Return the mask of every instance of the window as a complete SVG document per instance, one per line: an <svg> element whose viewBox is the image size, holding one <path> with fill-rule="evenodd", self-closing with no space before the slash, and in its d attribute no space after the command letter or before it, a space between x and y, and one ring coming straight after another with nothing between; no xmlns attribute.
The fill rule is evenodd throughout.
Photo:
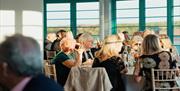
<svg viewBox="0 0 180 91"><path fill-rule="evenodd" d="M166 34L167 30L167 1L165 0L146 0L146 6L145 4L146 8L146 29L152 30L156 32L159 32L161 34Z"/></svg>
<svg viewBox="0 0 180 91"><path fill-rule="evenodd" d="M57 3L55 4L47 4L47 28L48 26L47 31L48 33L53 32L57 32L59 29L70 30L70 3Z"/></svg>
<svg viewBox="0 0 180 91"><path fill-rule="evenodd" d="M174 18L173 16L174 20L174 45L180 45L180 1L178 0L174 0ZM179 48L179 50L180 50L180 49Z"/></svg>
<svg viewBox="0 0 180 91"><path fill-rule="evenodd" d="M119 32L128 31L130 35L133 35L133 33L139 30L139 24L138 26L139 22L139 0L135 0L131 1L117 1L116 4L116 14L117 18L116 16L117 20L117 32Z"/></svg>
<svg viewBox="0 0 180 91"><path fill-rule="evenodd" d="M90 2L86 3L77 3L77 33L82 33L86 32L91 34L95 36L99 35L99 3L97 2Z"/></svg>
<svg viewBox="0 0 180 91"><path fill-rule="evenodd" d="M4 40L5 38L5 36L10 36L14 34L15 32L15 11L11 10L0 10L0 42Z"/></svg>
<svg viewBox="0 0 180 91"><path fill-rule="evenodd" d="M27 36L32 37L37 40L41 47L42 49L43 47L43 43L42 45L43 41L43 31L42 26L43 28L42 21L43 23L42 18L42 13L37 11L23 11L23 35Z"/></svg>

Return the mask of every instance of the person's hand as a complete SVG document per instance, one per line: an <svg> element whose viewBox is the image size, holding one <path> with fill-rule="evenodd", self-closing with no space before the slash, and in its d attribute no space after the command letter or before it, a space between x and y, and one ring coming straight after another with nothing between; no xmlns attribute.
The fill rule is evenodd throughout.
<svg viewBox="0 0 180 91"><path fill-rule="evenodd" d="M75 50L79 55L83 55L81 54L86 50L83 48L78 48L80 49L75 49Z"/></svg>
<svg viewBox="0 0 180 91"><path fill-rule="evenodd" d="M93 60L92 59L88 59L82 64L85 65L92 65L93 64Z"/></svg>

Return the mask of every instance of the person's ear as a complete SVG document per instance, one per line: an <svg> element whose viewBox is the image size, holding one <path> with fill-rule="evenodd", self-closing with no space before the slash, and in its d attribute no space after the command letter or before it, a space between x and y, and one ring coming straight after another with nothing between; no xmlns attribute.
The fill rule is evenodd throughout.
<svg viewBox="0 0 180 91"><path fill-rule="evenodd" d="M3 76L7 76L8 74L8 64L6 62L2 62L1 64L0 62L0 69L1 73Z"/></svg>

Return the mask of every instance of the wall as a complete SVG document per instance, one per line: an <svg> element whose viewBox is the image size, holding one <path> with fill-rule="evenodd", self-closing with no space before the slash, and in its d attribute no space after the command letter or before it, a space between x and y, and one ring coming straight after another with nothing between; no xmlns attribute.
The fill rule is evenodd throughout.
<svg viewBox="0 0 180 91"><path fill-rule="evenodd" d="M15 33L18 33L35 38L40 44L42 49L43 39L43 0L0 0L0 42L4 40L5 36L7 36L11 35Z"/></svg>

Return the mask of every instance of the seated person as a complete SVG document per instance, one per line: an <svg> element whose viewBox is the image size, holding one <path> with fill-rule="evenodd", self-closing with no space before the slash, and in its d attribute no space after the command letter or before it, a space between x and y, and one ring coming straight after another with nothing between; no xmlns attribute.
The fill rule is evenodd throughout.
<svg viewBox="0 0 180 91"><path fill-rule="evenodd" d="M57 80L60 85L64 86L68 76L71 68L75 66L80 66L82 62L82 55L83 49L79 49L75 50L76 40L75 40L71 38L63 38L60 43L59 48L60 46L61 50L55 57L52 61L53 64L55 64L57 76Z"/></svg>
<svg viewBox="0 0 180 91"><path fill-rule="evenodd" d="M82 61L84 65L92 65L94 57L94 53L98 50L98 48L94 48L93 45L94 40L92 36L93 35L91 35L87 33L83 33L77 38L79 39L77 39L80 44L80 46L84 49L86 50L83 52Z"/></svg>
<svg viewBox="0 0 180 91"><path fill-rule="evenodd" d="M145 75L144 78L145 76L145 80L144 84L145 83L142 89L142 91L152 91L152 81L151 72L151 68L158 69L172 69L176 68L176 66L175 62L172 61L172 58L170 52L166 51L163 51L160 44L159 37L153 34L148 34L150 35L147 35L144 39L142 43L142 54L139 58L135 66L134 77L135 75L135 79L138 83L140 81L143 75ZM172 84L170 83L168 84L172 86Z"/></svg>
<svg viewBox="0 0 180 91"><path fill-rule="evenodd" d="M94 62L93 67L103 67L105 68L110 80L113 87L111 91L125 91L125 84L124 84L122 79L121 77L121 73L125 73L126 72L124 63L119 56L119 50L120 50L122 46L122 42L120 37L116 35L111 35L106 37L103 45L101 49L95 53L95 57L96 57Z"/></svg>

